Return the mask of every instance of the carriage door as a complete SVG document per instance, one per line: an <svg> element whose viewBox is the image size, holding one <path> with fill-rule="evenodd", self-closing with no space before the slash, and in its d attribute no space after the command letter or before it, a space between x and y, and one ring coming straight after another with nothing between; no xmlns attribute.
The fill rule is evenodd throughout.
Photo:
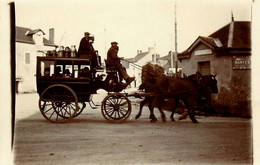
<svg viewBox="0 0 260 165"><path fill-rule="evenodd" d="M210 61L206 61L202 62L198 62L198 71L203 75L210 75L211 74L210 67Z"/></svg>

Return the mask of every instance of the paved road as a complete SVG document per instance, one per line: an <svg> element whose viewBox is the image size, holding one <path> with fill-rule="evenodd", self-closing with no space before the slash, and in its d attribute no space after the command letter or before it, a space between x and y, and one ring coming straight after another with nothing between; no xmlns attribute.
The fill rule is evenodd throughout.
<svg viewBox="0 0 260 165"><path fill-rule="evenodd" d="M98 164L251 164L252 160L252 149L251 120L239 118L207 117L197 116L199 124L195 124L191 123L190 119L174 122L169 121L170 112L166 112L167 122L158 121L157 123L150 123L148 118L149 114L146 107L141 118L137 120L133 119L137 113L138 106L133 105L133 110L129 120L125 123L121 124L115 124L107 123L102 116L100 109L90 109L88 105L87 109L70 123L66 124L53 124L45 120L38 110L38 98L37 94L21 94L16 96L17 102L17 116L15 132L14 155L14 161L16 165L45 165ZM104 93L102 92L93 98L99 101L104 97ZM156 117L160 117L156 110Z"/></svg>

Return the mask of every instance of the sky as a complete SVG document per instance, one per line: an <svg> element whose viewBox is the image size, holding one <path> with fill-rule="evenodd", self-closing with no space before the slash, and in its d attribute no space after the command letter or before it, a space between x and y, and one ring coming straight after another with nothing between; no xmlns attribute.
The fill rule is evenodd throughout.
<svg viewBox="0 0 260 165"><path fill-rule="evenodd" d="M177 51L181 52L188 48L196 39L199 36L208 36L222 27L231 22L231 12L233 12L235 21L251 21L251 0L155 0L79 0L75 1L71 0L56 1L44 0L46 1L19 0L15 1L16 17L16 25L33 29L41 28L46 34L45 38L48 38L49 28L55 28L55 44L60 45L69 46L74 45L78 48L80 40L84 35L84 32L88 31L95 36L94 48L99 51L99 54L105 59L106 53L110 46L112 41L117 41L119 44L119 56L128 58L133 57L137 54L137 50L148 51L148 47L155 47L156 51L161 57L167 55L170 50L175 51L175 2L176 4L177 38Z"/></svg>

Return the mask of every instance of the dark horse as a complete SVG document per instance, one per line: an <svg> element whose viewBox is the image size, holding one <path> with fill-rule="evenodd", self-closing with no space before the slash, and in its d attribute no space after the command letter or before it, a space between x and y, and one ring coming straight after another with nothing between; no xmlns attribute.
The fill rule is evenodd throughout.
<svg viewBox="0 0 260 165"><path fill-rule="evenodd" d="M204 92L204 89L209 89L213 92L218 92L216 82L215 76L203 76L198 73L194 75L184 79L178 78L178 79L170 77L165 76L162 72L157 71L163 69L158 66L150 65L152 64L148 64L144 66L142 74L142 83L140 88L144 89L146 93L152 93L152 97L150 96L146 97L140 104L140 112L136 115L136 119L140 117L142 112L142 108L147 102L150 112L151 123L157 120L153 112L154 107L158 108L161 114L162 120L166 121L164 112L162 110L163 105L166 99L170 99L173 104L172 109L171 120L174 121L173 115L177 107L179 101L182 100L188 109L188 113L191 119L194 123L198 123L194 116L194 105L198 103L202 97L202 93ZM158 69L155 72L154 69Z"/></svg>
<svg viewBox="0 0 260 165"><path fill-rule="evenodd" d="M201 75L198 71L197 73L189 76L188 77L187 79L190 79L198 84L198 94L195 99L195 107L201 109L203 108L206 112L211 111L212 113L211 100L211 93L216 94L218 93L218 89L217 84L216 75ZM176 96L175 99L176 104L174 104L174 106L172 110L172 113L170 117L172 121L174 121L174 117L173 116L175 112L179 102L182 98L178 96ZM185 118L185 116L180 117L183 118Z"/></svg>

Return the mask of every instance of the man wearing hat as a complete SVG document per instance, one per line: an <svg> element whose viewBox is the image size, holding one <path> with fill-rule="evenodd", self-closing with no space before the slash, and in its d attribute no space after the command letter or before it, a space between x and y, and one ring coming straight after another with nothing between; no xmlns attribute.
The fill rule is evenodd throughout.
<svg viewBox="0 0 260 165"><path fill-rule="evenodd" d="M121 65L120 60L124 58L122 57L118 57L117 54L119 50L118 43L116 42L111 42L111 46L107 53L107 60L106 65L109 66L115 66L119 73L119 76L123 78L126 82L126 85L130 84L135 78L134 77L130 77L127 73L125 67Z"/></svg>
<svg viewBox="0 0 260 165"><path fill-rule="evenodd" d="M78 51L78 56L81 57L86 57L83 55L90 55L88 54L92 55L92 66L99 69L100 68L102 67L98 65L98 60L99 56L98 55L94 49L92 43L94 42L94 38L93 36L91 37L89 32L84 32L85 36L81 39Z"/></svg>

